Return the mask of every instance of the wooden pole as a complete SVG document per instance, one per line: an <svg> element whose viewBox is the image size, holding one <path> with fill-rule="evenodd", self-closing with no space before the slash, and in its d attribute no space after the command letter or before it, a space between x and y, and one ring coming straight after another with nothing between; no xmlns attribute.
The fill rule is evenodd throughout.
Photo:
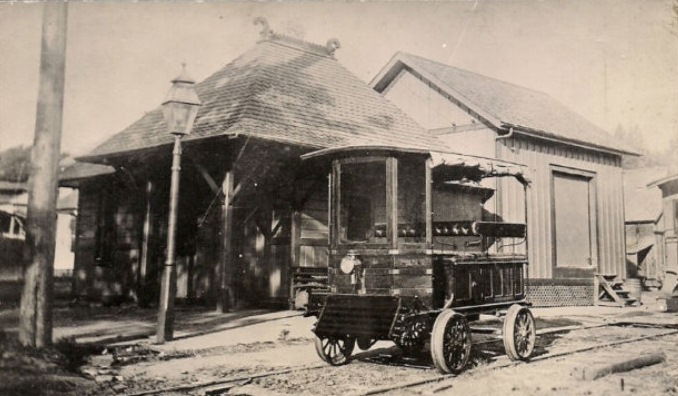
<svg viewBox="0 0 678 396"><path fill-rule="evenodd" d="M44 2L40 76L34 140L31 157L32 169L28 184L28 202L26 228L26 247L24 251L25 274L20 313L20 340L23 345L41 348L52 344L52 307L54 258L56 226L56 205L58 190L58 165L62 125L65 67L67 16L67 4L63 2Z"/></svg>

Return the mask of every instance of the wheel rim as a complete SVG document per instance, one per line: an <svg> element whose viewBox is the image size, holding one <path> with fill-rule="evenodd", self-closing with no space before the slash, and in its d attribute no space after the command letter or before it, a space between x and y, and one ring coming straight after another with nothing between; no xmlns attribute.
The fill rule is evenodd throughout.
<svg viewBox="0 0 678 396"><path fill-rule="evenodd" d="M526 358L530 356L534 348L536 333L534 320L528 309L522 309L517 315L514 326L514 338L516 353L522 358Z"/></svg>
<svg viewBox="0 0 678 396"><path fill-rule="evenodd" d="M431 356L434 364L439 371L444 374L457 373L461 372L466 365L470 357L472 343L470 330L466 317L452 310L443 310L436 319L431 332Z"/></svg>
<svg viewBox="0 0 678 396"><path fill-rule="evenodd" d="M504 346L508 357L512 360L527 360L533 353L536 341L536 327L534 317L528 308L515 304L508 309L504 324Z"/></svg>
<svg viewBox="0 0 678 396"><path fill-rule="evenodd" d="M355 344L355 339L351 338L324 337L316 339L316 349L321 358L328 363L332 365L341 365L348 362L348 358L352 352Z"/></svg>
<svg viewBox="0 0 678 396"><path fill-rule="evenodd" d="M443 343L444 357L447 365L453 372L460 371L464 367L469 357L471 346L470 333L467 322L462 319L461 315L457 315L450 319L446 325Z"/></svg>

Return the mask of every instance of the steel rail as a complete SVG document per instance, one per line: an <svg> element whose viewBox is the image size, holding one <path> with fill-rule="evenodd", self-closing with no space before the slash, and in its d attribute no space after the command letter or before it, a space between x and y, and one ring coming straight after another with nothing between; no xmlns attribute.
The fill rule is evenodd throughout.
<svg viewBox="0 0 678 396"><path fill-rule="evenodd" d="M149 390L126 394L126 396L146 396L199 389L231 384L235 387L244 382L248 383L255 379L276 376L304 370L313 370L331 367L324 362L312 365L297 366L279 370L228 377L223 379L175 386ZM591 346L581 347L555 353L542 355L532 358L529 362L537 362L596 349L598 349L677 334L678 330L672 330L667 332L651 335L642 336ZM366 396L383 394L400 389L409 388L446 381L459 376L451 374L432 378L416 380L383 387L378 387L362 392L354 394L353 396ZM540 335L569 331L574 331L616 325L616 323L607 323L583 326L567 326L555 328L547 328L537 332ZM482 368L476 372L490 371L522 364L524 361L509 361L489 367ZM473 345L480 345L500 341L500 338L477 342ZM445 386L431 392L435 393L448 388L450 386Z"/></svg>
<svg viewBox="0 0 678 396"><path fill-rule="evenodd" d="M613 341L608 343L576 348L550 354L541 355L534 358L530 359L529 363L537 362L568 355L625 344L643 341L655 338L663 337L678 334L678 330L672 330L662 333L636 337L629 339ZM400 389L416 387L445 381L458 376L450 374L434 378L405 382L389 386L374 388L367 391L354 394L351 396L366 396L383 394ZM475 371L475 373L486 371L490 371L526 363L522 361L510 361ZM449 388L449 385L430 392L435 393L443 390ZM598 327L603 326L588 326L577 330L583 330L587 328Z"/></svg>
<svg viewBox="0 0 678 396"><path fill-rule="evenodd" d="M233 383L235 387L239 383L255 379L269 377L304 370L312 370L329 367L327 363L321 363L313 365L298 366L275 371L236 376L228 377L224 379L202 382L162 388L143 391L135 393L127 394L124 396L144 396L160 394L166 394L172 392L178 392L211 387L219 385L224 385Z"/></svg>

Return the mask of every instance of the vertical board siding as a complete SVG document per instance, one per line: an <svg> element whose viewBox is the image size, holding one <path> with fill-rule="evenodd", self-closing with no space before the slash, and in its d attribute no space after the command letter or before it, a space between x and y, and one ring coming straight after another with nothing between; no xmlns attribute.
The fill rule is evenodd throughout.
<svg viewBox="0 0 678 396"><path fill-rule="evenodd" d="M528 219L530 278L553 278L553 235L551 189L552 165L566 167L595 173L593 186L596 190L597 249L598 272L626 276L624 253L624 223L622 189L622 172L618 159L608 154L587 151L572 147L543 142L523 137L515 137L498 143L497 154L499 158L524 164L529 168L532 183L528 191L529 197ZM501 182L501 204L502 216L509 219L522 218L522 188L518 183Z"/></svg>

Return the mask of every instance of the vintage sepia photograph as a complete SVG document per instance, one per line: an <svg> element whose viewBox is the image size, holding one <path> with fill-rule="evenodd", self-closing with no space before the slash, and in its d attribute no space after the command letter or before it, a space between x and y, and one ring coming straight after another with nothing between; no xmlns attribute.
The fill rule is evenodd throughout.
<svg viewBox="0 0 678 396"><path fill-rule="evenodd" d="M241 396L348 395L678 395L678 0L220 1L4 1L0 1L0 395L57 396L237 395Z"/></svg>

